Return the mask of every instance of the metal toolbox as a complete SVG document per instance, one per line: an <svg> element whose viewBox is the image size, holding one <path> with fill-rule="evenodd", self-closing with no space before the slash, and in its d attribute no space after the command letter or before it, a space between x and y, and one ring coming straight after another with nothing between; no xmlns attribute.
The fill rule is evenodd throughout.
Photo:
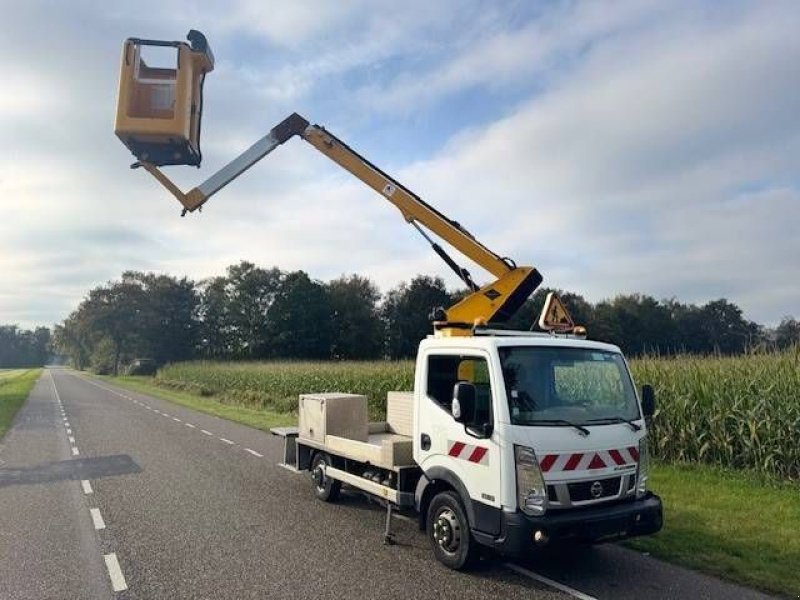
<svg viewBox="0 0 800 600"><path fill-rule="evenodd" d="M326 434L366 442L368 438L368 425L367 398L362 395L340 393L300 394L299 407L299 437L325 444Z"/></svg>

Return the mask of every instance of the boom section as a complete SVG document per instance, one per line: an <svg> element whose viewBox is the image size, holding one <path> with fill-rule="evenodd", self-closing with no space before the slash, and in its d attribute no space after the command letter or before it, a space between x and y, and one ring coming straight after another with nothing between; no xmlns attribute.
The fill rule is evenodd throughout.
<svg viewBox="0 0 800 600"><path fill-rule="evenodd" d="M425 202L407 188L363 157L334 135L317 125L311 125L302 133L302 138L326 156L383 196L399 210L407 222L420 224L496 277L500 277L511 270L513 266L477 241L473 236L458 223L450 219Z"/></svg>

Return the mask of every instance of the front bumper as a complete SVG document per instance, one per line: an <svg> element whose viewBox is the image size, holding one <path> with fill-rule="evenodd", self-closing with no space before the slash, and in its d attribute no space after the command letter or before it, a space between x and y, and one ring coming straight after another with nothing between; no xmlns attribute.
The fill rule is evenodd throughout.
<svg viewBox="0 0 800 600"><path fill-rule="evenodd" d="M540 546L534 543L533 536L537 530L543 531L550 543L567 542L598 542L615 540L656 533L663 527L662 503L658 496L648 493L644 498L598 507L558 511L554 510L541 517L530 517L520 512L512 513L503 513L503 523L500 537L493 540L490 545L503 554L520 555Z"/></svg>

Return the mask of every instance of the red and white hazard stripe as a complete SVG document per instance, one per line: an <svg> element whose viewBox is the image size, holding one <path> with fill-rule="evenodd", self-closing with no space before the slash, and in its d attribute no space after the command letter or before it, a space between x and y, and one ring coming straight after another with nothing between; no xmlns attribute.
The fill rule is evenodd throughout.
<svg viewBox="0 0 800 600"><path fill-rule="evenodd" d="M448 454L450 457L457 458L478 464L488 466L489 464L489 457L488 448L463 443L463 442L448 440Z"/></svg>
<svg viewBox="0 0 800 600"><path fill-rule="evenodd" d="M635 465L639 458L638 448L631 446L626 448L583 452L542 455L539 459L540 467L543 472L576 471L598 469L618 466Z"/></svg>

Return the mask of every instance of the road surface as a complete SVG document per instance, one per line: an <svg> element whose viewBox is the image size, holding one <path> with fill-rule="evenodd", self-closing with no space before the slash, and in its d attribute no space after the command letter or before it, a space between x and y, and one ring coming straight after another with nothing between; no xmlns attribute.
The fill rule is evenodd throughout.
<svg viewBox="0 0 800 600"><path fill-rule="evenodd" d="M282 441L267 434L62 369L49 369L43 374L0 446L0 595L1 599L188 598L455 598L459 599L682 598L757 599L767 596L612 546L590 548L527 564L490 560L472 575L451 572L434 561L426 538L412 522L396 522L397 546L382 546L383 511L356 495L345 495L338 504L324 504L314 499L308 479L277 467Z"/></svg>

